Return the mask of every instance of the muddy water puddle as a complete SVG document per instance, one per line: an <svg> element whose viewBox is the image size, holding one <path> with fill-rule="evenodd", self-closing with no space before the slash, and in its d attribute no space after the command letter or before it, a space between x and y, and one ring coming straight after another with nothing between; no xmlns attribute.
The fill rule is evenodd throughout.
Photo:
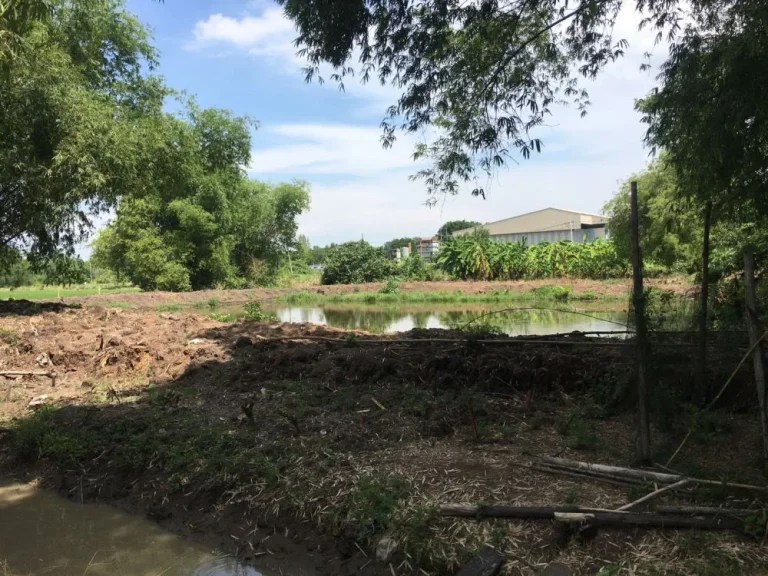
<svg viewBox="0 0 768 576"><path fill-rule="evenodd" d="M199 545L184 540L163 530L152 522L100 504L79 504L25 484L0 485L0 573L4 576L36 576L40 575L75 576L268 576L250 567L244 566L225 556L217 555Z"/></svg>

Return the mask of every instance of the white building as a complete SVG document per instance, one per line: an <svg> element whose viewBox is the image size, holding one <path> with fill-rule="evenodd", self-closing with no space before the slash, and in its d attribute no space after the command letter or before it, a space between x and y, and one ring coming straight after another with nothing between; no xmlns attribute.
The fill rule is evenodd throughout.
<svg viewBox="0 0 768 576"><path fill-rule="evenodd" d="M517 242L525 238L528 245L565 240L577 242L587 242L606 236L606 218L601 215L562 209L552 207L484 224L478 227L457 231L452 235L461 235L470 234L480 229L487 230L491 238L495 240L509 242Z"/></svg>

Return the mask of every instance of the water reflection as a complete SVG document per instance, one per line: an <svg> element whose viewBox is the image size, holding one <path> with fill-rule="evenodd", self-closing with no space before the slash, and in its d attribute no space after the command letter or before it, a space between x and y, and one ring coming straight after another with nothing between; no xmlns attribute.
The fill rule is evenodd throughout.
<svg viewBox="0 0 768 576"><path fill-rule="evenodd" d="M281 322L318 324L347 329L354 329L382 333L402 332L417 328L449 328L464 325L484 314L500 308L489 306L475 306L462 308L433 306L429 307L409 306L389 307L322 305L312 306L278 307L271 310ZM520 335L551 334L561 332L619 330L626 324L627 313L622 310L587 310L590 317L564 310L511 310L480 317L474 324L489 326L509 335Z"/></svg>
<svg viewBox="0 0 768 576"><path fill-rule="evenodd" d="M131 576L260 576L259 572L252 568L240 565L230 558L212 554L203 548L166 532L150 521L127 514L105 505L75 503L27 485L0 485L0 574L17 575L106 576L110 575Z"/></svg>

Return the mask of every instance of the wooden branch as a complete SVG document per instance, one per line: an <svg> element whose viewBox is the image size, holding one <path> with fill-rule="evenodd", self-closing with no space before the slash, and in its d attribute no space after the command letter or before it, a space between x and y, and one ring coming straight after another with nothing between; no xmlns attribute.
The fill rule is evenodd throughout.
<svg viewBox="0 0 768 576"><path fill-rule="evenodd" d="M627 527L640 527L674 529L704 529L708 530L743 529L744 524L741 520L730 518L705 518L657 514L651 513L592 512L588 513L554 513L554 521L592 526Z"/></svg>
<svg viewBox="0 0 768 576"><path fill-rule="evenodd" d="M481 519L486 518L505 518L531 520L554 520L560 522L586 524L593 526L636 527L663 528L673 529L682 528L690 528L714 530L727 529L743 529L743 522L734 518L701 518L676 515L665 515L653 513L641 513L613 511L566 506L536 507L494 505L493 506L442 505L439 513L445 516Z"/></svg>
<svg viewBox="0 0 768 576"><path fill-rule="evenodd" d="M596 464L546 456L541 458L541 461L549 465L554 465L569 469L574 469L589 473L607 474L620 477L633 479L637 481L645 482L654 481L666 484L679 481L681 477L676 475L646 470L621 467L609 465Z"/></svg>
<svg viewBox="0 0 768 576"><path fill-rule="evenodd" d="M32 376L38 376L47 377L52 380L52 386L56 386L56 379L58 375L55 371L0 371L0 377L11 378L15 377Z"/></svg>
<svg viewBox="0 0 768 576"><path fill-rule="evenodd" d="M579 470L552 465L542 465L533 464L532 469L542 472L570 477L579 480L599 481L606 484L624 487L629 487L638 486L642 482L635 480L619 476Z"/></svg>
<svg viewBox="0 0 768 576"><path fill-rule="evenodd" d="M616 511L626 511L642 503L652 499L665 492L686 486L690 481L686 477L684 479L656 490L632 502L626 504L616 509Z"/></svg>
<svg viewBox="0 0 768 576"><path fill-rule="evenodd" d="M758 514L762 511L758 509L747 509L725 508L697 506L683 506L663 505L654 507L654 511L663 514L701 515L724 515L737 517L741 517L753 514Z"/></svg>
<svg viewBox="0 0 768 576"><path fill-rule="evenodd" d="M768 492L768 487L738 483L712 480L681 476L683 475L661 473L647 470L628 468L583 462L551 457L542 457L542 462L552 465L557 465L566 469L578 470L590 475L595 473L610 474L615 476L649 482L656 482L666 484L672 484L686 479L691 483L735 489L764 492Z"/></svg>

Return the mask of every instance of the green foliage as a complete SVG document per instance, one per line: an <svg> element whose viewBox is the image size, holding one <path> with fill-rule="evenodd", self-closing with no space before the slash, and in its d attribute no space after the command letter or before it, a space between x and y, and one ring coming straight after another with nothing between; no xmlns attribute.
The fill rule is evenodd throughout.
<svg viewBox="0 0 768 576"><path fill-rule="evenodd" d="M405 237L393 239L385 243L382 247L383 252L385 256L390 256L395 249L411 246L414 251L420 240L420 237Z"/></svg>
<svg viewBox="0 0 768 576"><path fill-rule="evenodd" d="M215 297L211 297L207 302L207 305L210 310L214 310L218 307L219 303L219 299Z"/></svg>
<svg viewBox="0 0 768 576"><path fill-rule="evenodd" d="M169 303L165 303L167 304L162 304L155 306L155 310L159 312L173 312L180 311L184 308L178 304Z"/></svg>
<svg viewBox="0 0 768 576"><path fill-rule="evenodd" d="M630 181L638 181L638 206L641 248L645 263L646 272L651 271L654 261L669 269L679 264L686 270L695 269L701 252L702 227L700 214L695 204L680 193L677 176L666 154L662 154L640 173L631 176L622 183L618 191L603 209L609 219L608 228L618 256L625 261L631 261L630 196Z"/></svg>
<svg viewBox="0 0 768 576"><path fill-rule="evenodd" d="M358 538L367 544L372 542L374 535L386 532L392 526L397 509L403 499L407 497L409 489L407 480L398 476L379 478L364 478L357 483L349 504L348 518L357 528Z"/></svg>
<svg viewBox="0 0 768 576"><path fill-rule="evenodd" d="M453 237L442 243L436 264L447 273L459 279L478 279L482 280L566 277L600 279L625 276L627 264L618 257L611 240L598 239L589 243L577 243L564 241L527 246L525 242L511 243L493 241L486 235L474 234Z"/></svg>
<svg viewBox="0 0 768 576"><path fill-rule="evenodd" d="M4 328L0 328L0 341L1 341L10 346L13 347L17 346L19 339L19 335L16 331Z"/></svg>
<svg viewBox="0 0 768 576"><path fill-rule="evenodd" d="M560 286L542 286L532 289L531 291L535 296L537 298L554 300L560 302L567 302L572 293L572 289L570 287Z"/></svg>
<svg viewBox="0 0 768 576"><path fill-rule="evenodd" d="M0 113L0 201L0 249L10 246L25 247L33 257L50 255L61 248L70 249L88 233L92 214L113 206L119 196L142 189L154 178L154 170L148 169L147 159L155 141L151 135L167 91L157 78L147 75L156 64L156 53L148 41L147 31L119 0L84 2L26 0L0 5Z"/></svg>
<svg viewBox="0 0 768 576"><path fill-rule="evenodd" d="M262 322L274 320L273 316L263 311L259 302L257 301L248 301L243 308L243 317L248 320Z"/></svg>
<svg viewBox="0 0 768 576"><path fill-rule="evenodd" d="M393 278L389 278L386 283L379 291L380 294L396 294L399 290L399 283Z"/></svg>
<svg viewBox="0 0 768 576"><path fill-rule="evenodd" d="M438 229L437 234L438 238L442 241L452 236L453 233L457 231L464 230L481 226L481 222L462 220L453 220L445 223Z"/></svg>
<svg viewBox="0 0 768 576"><path fill-rule="evenodd" d="M434 265L428 263L421 257L417 255L411 255L400 261L398 276L405 280L414 281L431 281L436 279L437 275Z"/></svg>
<svg viewBox="0 0 768 576"><path fill-rule="evenodd" d="M382 249L374 247L362 240L357 242L349 242L329 248L326 257L325 266L321 280L323 284L350 284L381 281L392 275L394 271L394 264L385 257Z"/></svg>

